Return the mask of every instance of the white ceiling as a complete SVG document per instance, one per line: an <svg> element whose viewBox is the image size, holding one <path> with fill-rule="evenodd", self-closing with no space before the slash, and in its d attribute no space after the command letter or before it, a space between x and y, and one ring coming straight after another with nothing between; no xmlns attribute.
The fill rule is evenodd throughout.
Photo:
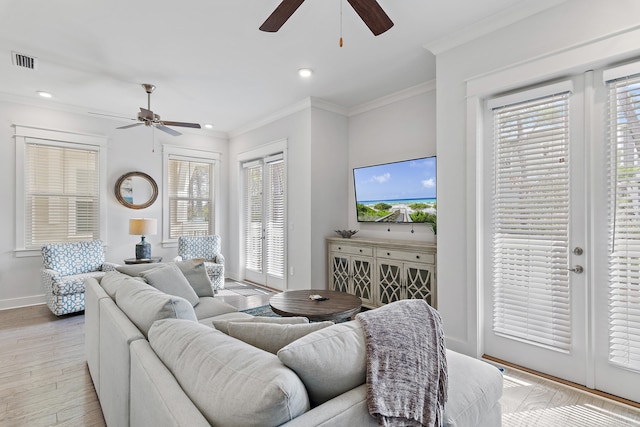
<svg viewBox="0 0 640 427"><path fill-rule="evenodd" d="M148 82L158 86L151 100L152 110L167 120L213 123L216 131L229 132L312 96L339 105L348 109L413 86L435 79L435 57L423 46L465 35L470 37L510 23L558 3L563 0L378 0L396 26L375 38L346 1L342 0L344 46L339 48L341 0L307 0L277 33L263 33L257 29L281 0L154 0L0 0L0 97L21 101L54 103L63 108L135 117L139 107L146 106L146 95L139 83ZM12 65L11 51L38 57L38 70L21 69ZM296 73L302 67L313 68L312 79L302 80ZM55 97L48 101L38 101L37 90L51 91Z"/></svg>

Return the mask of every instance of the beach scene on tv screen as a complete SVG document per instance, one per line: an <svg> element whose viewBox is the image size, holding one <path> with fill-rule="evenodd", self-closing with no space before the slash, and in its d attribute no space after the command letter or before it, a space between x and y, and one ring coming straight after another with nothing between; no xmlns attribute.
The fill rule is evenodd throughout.
<svg viewBox="0 0 640 427"><path fill-rule="evenodd" d="M430 223L435 225L437 208L436 197L436 157L425 158L358 168L354 169L354 181L356 200L357 216L358 222Z"/></svg>

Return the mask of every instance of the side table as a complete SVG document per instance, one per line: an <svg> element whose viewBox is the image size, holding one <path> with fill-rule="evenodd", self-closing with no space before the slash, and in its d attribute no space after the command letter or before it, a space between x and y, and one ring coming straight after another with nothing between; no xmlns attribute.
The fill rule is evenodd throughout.
<svg viewBox="0 0 640 427"><path fill-rule="evenodd" d="M125 264L137 264L154 263L158 263L162 261L162 257L153 257L149 258L144 258L140 259L134 258L129 258L124 260Z"/></svg>

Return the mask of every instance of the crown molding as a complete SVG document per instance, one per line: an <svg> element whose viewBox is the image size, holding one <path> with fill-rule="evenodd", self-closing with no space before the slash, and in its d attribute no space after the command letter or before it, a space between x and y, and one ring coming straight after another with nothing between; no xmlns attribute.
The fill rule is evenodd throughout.
<svg viewBox="0 0 640 427"><path fill-rule="evenodd" d="M293 114L313 107L348 117L356 115L424 93L435 90L436 86L435 80L431 80L412 87L387 95L377 99L351 108L347 108L316 97L308 97L288 107L248 124L228 133L230 139L234 138L251 131Z"/></svg>
<svg viewBox="0 0 640 427"><path fill-rule="evenodd" d="M468 26L439 39L425 43L423 47L428 50L436 56L442 53L457 47L519 21L548 9L555 7L568 0L539 0L535 1L530 1L523 5L517 4Z"/></svg>
<svg viewBox="0 0 640 427"><path fill-rule="evenodd" d="M402 90L379 98L375 100L353 107L348 110L348 115L349 117L357 115L391 104L419 95L428 92L436 90L436 80L434 79Z"/></svg>
<svg viewBox="0 0 640 427"><path fill-rule="evenodd" d="M234 138L243 134L259 128L303 110L309 109L313 107L321 109L338 114L347 116L348 111L345 107L314 97L307 97L307 98L280 110L239 128L233 131L229 132L229 138Z"/></svg>
<svg viewBox="0 0 640 427"><path fill-rule="evenodd" d="M113 115L113 113L101 111L95 111L96 114L89 113L86 108L80 107L74 105L66 104L48 100L43 100L22 96L15 95L4 93L0 93L0 102L5 102L64 112L78 114L80 115L123 123L129 123L130 119L99 115L102 114L109 114ZM192 135L205 135L217 138L228 140L230 136L225 132L214 130L202 129L199 131L194 131L188 130L180 132Z"/></svg>

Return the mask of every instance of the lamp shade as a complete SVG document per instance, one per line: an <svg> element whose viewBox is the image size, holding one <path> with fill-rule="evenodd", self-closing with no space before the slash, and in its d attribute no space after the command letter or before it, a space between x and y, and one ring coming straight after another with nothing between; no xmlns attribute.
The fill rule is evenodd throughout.
<svg viewBox="0 0 640 427"><path fill-rule="evenodd" d="M129 235L139 235L143 236L150 235L155 235L157 232L157 219L153 218L133 218L129 220Z"/></svg>

